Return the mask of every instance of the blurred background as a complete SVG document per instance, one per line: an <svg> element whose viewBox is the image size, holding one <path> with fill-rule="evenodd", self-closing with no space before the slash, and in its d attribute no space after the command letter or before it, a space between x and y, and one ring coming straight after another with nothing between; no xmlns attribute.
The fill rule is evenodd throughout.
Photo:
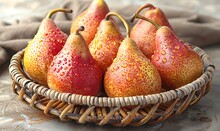
<svg viewBox="0 0 220 131"><path fill-rule="evenodd" d="M58 0L54 1L50 0L0 0L0 13L1 11L0 17L0 21L6 21L8 22L13 21L17 19L21 19L27 16L41 16L47 12L51 9L55 8L60 7L60 4L67 0ZM126 5L138 4L141 5L145 3L149 2L163 9L164 7L168 8L167 7L176 9L181 10L188 10L192 11L196 13L202 14L215 17L220 19L220 0L178 0L174 1L166 0L159 1L151 0L106 0L110 8L113 7L118 7Z"/></svg>

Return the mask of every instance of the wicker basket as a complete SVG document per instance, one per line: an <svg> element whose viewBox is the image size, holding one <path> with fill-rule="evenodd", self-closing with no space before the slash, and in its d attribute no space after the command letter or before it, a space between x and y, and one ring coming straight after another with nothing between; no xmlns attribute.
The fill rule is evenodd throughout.
<svg viewBox="0 0 220 131"><path fill-rule="evenodd" d="M9 68L10 73L13 81L12 88L15 93L19 95L19 99L25 101L29 103L31 107L39 109L43 111L45 115L54 116L58 116L62 121L71 120L75 120L79 123L83 123L90 122L100 125L110 124L116 126L125 126L129 125L134 126L140 126L147 123L157 123L165 120L169 118L174 115L177 115L183 112L187 107L196 103L210 90L210 84L213 76L214 70L214 66L209 57L203 50L197 47L194 47L194 50L200 55L202 60L204 63L204 71L200 78L188 84L177 89L151 95L140 96L126 97L111 98L107 97L100 97L77 95L78 94L61 93L38 84L29 79L25 74L22 67L22 61L24 50L20 51L12 57ZM134 108L125 108L129 106Z"/></svg>

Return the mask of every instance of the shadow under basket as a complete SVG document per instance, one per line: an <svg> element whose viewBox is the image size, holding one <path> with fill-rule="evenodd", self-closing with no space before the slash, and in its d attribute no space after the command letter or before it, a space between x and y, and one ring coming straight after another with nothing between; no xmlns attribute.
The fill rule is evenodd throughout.
<svg viewBox="0 0 220 131"><path fill-rule="evenodd" d="M198 47L192 47L198 53L204 64L204 71L202 75L196 80L177 89L159 93L157 94L127 97L119 97L115 98L105 97L85 96L81 95L66 93L61 93L56 91L40 85L36 83L31 80L26 76L21 64L23 58L24 50L20 51L12 57L9 67L9 72L12 77L13 82L12 87L14 93L18 94L20 100L26 101L31 107L39 109L43 111L45 115L51 116L55 116L59 117L63 121L70 120L74 120L79 123L83 123L90 122L100 125L110 124L114 126L125 126L129 125L134 126L140 126L147 123L157 123L165 120L171 117L171 116L178 115L184 111L187 107L196 103L210 90L210 84L213 76L214 70L214 66L209 57L203 50Z"/></svg>

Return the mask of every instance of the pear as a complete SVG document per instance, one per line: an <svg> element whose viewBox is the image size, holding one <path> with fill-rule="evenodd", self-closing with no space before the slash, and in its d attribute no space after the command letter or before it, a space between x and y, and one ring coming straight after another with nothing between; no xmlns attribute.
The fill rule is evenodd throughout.
<svg viewBox="0 0 220 131"><path fill-rule="evenodd" d="M49 68L48 73L48 86L52 89L62 92L77 94L86 95L97 96L100 92L103 75L102 70L98 63L94 60L84 39L80 33L78 32L84 30L84 27L80 27L73 33L69 36L63 48L54 58Z"/></svg>
<svg viewBox="0 0 220 131"><path fill-rule="evenodd" d="M147 58L151 59L151 55L152 56L155 49L155 43L154 45L155 38L155 34L157 30L155 26L154 26L148 22L143 20L139 20L134 26L131 31L131 38L133 38L136 42L138 46L145 55ZM152 5L153 4L146 4L142 6L137 10L137 13L140 13L143 9L148 8L150 9L144 13L144 17L145 17L154 21L161 25L167 26L171 28L172 29L165 15L161 9ZM133 23L134 19L134 17L132 20Z"/></svg>
<svg viewBox="0 0 220 131"><path fill-rule="evenodd" d="M104 20L102 20L98 28L98 30L92 42L90 43L89 48L91 53L93 57L100 65L103 70L104 71L108 70L107 69L112 63L117 54L120 44L124 38L124 37L120 31L118 25L116 24L110 19L106 17Z"/></svg>
<svg viewBox="0 0 220 131"><path fill-rule="evenodd" d="M159 72L161 76L162 81L162 85L166 90L175 89L176 89L191 82L195 80L202 75L203 71L203 62L202 62L200 57L193 49L188 46L179 38L175 35L175 34L169 27L160 25L154 21L148 19L140 15L136 14L135 13L134 17L139 18L145 20L149 22L157 28L155 39L155 52L152 56L151 63L156 67Z"/></svg>
<svg viewBox="0 0 220 131"><path fill-rule="evenodd" d="M191 82L195 80L202 75L203 71L203 64L200 57L199 56L193 49L188 46L185 45L184 42L179 39L169 27L165 26L159 28L156 33L156 51L151 60L152 64L157 68L160 74L162 79L163 87L167 89L167 90L172 89L176 89Z"/></svg>
<svg viewBox="0 0 220 131"><path fill-rule="evenodd" d="M159 74L157 70L141 51L138 47L135 42L131 37L130 39L130 28L126 21L125 22L124 18L117 14L113 12L110 12L107 16L107 17L112 16L116 16L120 18L123 22L125 26L127 31L127 35L126 37L122 42L118 50L117 56L116 57L113 62L107 70L104 77L104 87L106 94L110 97L124 97L128 96L145 95L150 94L159 93L161 89L161 79Z"/></svg>
<svg viewBox="0 0 220 131"><path fill-rule="evenodd" d="M47 74L48 68L51 63L54 56L61 50L65 43L68 36L59 29L51 18L52 15L57 12L62 12L71 13L72 11L73 10L65 9L57 9L50 11L47 16L42 22L37 33L34 38L30 41L29 42L26 49L25 50L23 61L24 67L27 74L34 80L40 84L44 85L45 87L47 84Z"/></svg>
<svg viewBox="0 0 220 131"><path fill-rule="evenodd" d="M90 43L94 38L97 31L97 29L100 23L105 17L106 15L109 11L109 9L107 5L104 0L93 0L93 1L88 8L73 20L70 31L72 33L74 33L79 26L83 26L85 27L85 31L81 32L81 33L85 40L88 45L90 44Z"/></svg>

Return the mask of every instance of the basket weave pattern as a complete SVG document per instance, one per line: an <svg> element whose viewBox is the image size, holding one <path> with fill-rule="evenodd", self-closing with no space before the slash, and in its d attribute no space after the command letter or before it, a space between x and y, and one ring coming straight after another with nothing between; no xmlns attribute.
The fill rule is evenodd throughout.
<svg viewBox="0 0 220 131"><path fill-rule="evenodd" d="M172 90L156 94L139 96L125 97L120 97L114 98L104 97L86 96L74 94L66 93L61 93L56 91L40 85L34 82L26 76L23 70L21 62L23 58L24 50L20 51L12 57L9 67L9 72L11 75L13 81L12 86L14 93L18 94L20 100L23 100L29 103L31 107L36 108L43 110L45 115L52 116L58 116L62 121L69 120L74 120L80 123L92 122L101 125L110 124L116 126L125 126L129 125L134 126L140 126L146 123L155 123L163 121L169 118L174 115L177 115L183 112L187 107L196 103L210 90L210 84L213 76L214 70L214 66L209 57L203 50L198 47L194 47L194 50L198 53L202 60L204 64L204 71L202 75L196 80L192 82L175 90ZM125 108L129 106L131 108Z"/></svg>

